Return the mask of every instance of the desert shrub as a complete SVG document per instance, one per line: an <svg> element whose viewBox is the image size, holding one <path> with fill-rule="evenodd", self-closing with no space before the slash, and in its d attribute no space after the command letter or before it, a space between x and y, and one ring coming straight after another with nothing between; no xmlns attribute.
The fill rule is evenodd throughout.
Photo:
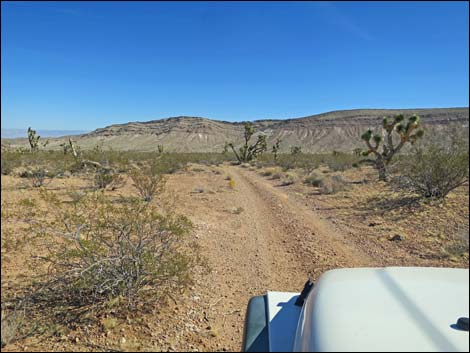
<svg viewBox="0 0 470 353"><path fill-rule="evenodd" d="M8 309L2 305L1 316L1 348L3 348L7 345L23 339L33 334L37 327L31 324L27 318L24 309L19 309L15 308L11 309Z"/></svg>
<svg viewBox="0 0 470 353"><path fill-rule="evenodd" d="M272 176L274 174L275 170L270 168L265 170L264 170L260 172L260 175L266 177Z"/></svg>
<svg viewBox="0 0 470 353"><path fill-rule="evenodd" d="M15 165L11 162L13 161L7 159L1 158L1 174L4 175L10 175L13 170ZM3 155L3 152L2 153Z"/></svg>
<svg viewBox="0 0 470 353"><path fill-rule="evenodd" d="M37 283L39 290L34 293L34 302L50 306L65 308L75 307L80 308L100 307L113 303L122 309L135 308L140 304L151 305L170 292L182 289L190 283L190 270L196 256L190 256L189 249L183 250L181 238L192 228L187 218L170 214L160 214L152 204L138 199L133 199L126 203L117 204L110 201L101 193L89 193L68 208L51 193L42 193L43 198L54 211L50 213L53 218L47 226L46 232L59 238L47 256L41 257L49 266L50 270L45 278Z"/></svg>
<svg viewBox="0 0 470 353"><path fill-rule="evenodd" d="M113 170L109 168L102 167L97 169L94 176L93 180L93 184L94 188L99 189L104 189L109 186L114 189L118 187L122 186L124 181L122 176L117 173Z"/></svg>
<svg viewBox="0 0 470 353"><path fill-rule="evenodd" d="M393 179L394 185L403 190L409 191L417 193L426 198L432 198L441 199L446 197L450 191L468 182L469 178L469 160L468 141L466 138L457 136L448 141L435 141L421 144L415 147L412 153L401 159L396 166L396 170L400 175Z"/></svg>
<svg viewBox="0 0 470 353"><path fill-rule="evenodd" d="M130 176L133 182L134 186L144 201L151 201L158 193L162 192L166 182L166 180L163 175L158 169L155 164L151 166L139 169L135 169L131 172Z"/></svg>
<svg viewBox="0 0 470 353"><path fill-rule="evenodd" d="M350 154L343 153L339 152L336 152L330 156L324 158L323 160L324 164L326 164L330 170L335 171L344 171L352 168L354 164L358 164L360 157Z"/></svg>
<svg viewBox="0 0 470 353"><path fill-rule="evenodd" d="M308 185L310 185L314 187L319 187L323 179L319 176L316 174L311 174L304 179L304 183Z"/></svg>
<svg viewBox="0 0 470 353"><path fill-rule="evenodd" d="M346 183L342 177L338 175L322 178L319 184L320 192L320 193L325 194L334 194L340 191L346 190Z"/></svg>
<svg viewBox="0 0 470 353"><path fill-rule="evenodd" d="M48 171L45 169L41 167L35 167L37 168L32 168L25 171L19 176L26 178L27 178L30 183L32 187L40 187L44 185L47 177Z"/></svg>
<svg viewBox="0 0 470 353"><path fill-rule="evenodd" d="M199 167L195 167L191 169L191 171L196 172L203 172L206 170L204 169Z"/></svg>
<svg viewBox="0 0 470 353"><path fill-rule="evenodd" d="M286 186L294 184L297 181L298 177L298 176L292 172L288 172L284 174L283 178L281 178L281 186Z"/></svg>

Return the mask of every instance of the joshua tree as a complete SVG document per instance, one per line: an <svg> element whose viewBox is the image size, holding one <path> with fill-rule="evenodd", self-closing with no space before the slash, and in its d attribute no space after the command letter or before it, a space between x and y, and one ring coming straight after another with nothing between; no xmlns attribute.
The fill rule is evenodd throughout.
<svg viewBox="0 0 470 353"><path fill-rule="evenodd" d="M291 146L291 154L294 155L300 154L302 152L301 150L301 146Z"/></svg>
<svg viewBox="0 0 470 353"><path fill-rule="evenodd" d="M280 148L280 143L283 141L279 138L277 138L275 143L272 147L272 152L274 157L274 161L276 164L278 155Z"/></svg>
<svg viewBox="0 0 470 353"><path fill-rule="evenodd" d="M222 154L226 154L228 151L229 143L225 142L222 152Z"/></svg>
<svg viewBox="0 0 470 353"><path fill-rule="evenodd" d="M405 118L402 114L395 116L392 120L386 117L383 120L381 135L377 134L373 135L373 133L370 129L360 136L362 140L364 140L367 145L368 149L362 153L365 157L373 153L376 157L375 162L375 166L379 173L379 180L386 181L387 179L387 172L386 167L407 142L414 144L416 140L422 137L424 133L422 129L417 130L420 124L420 118L416 115L410 116L405 124ZM393 138L393 132L396 132L400 138L399 142L394 143ZM371 142L371 138L374 142L374 146Z"/></svg>
<svg viewBox="0 0 470 353"><path fill-rule="evenodd" d="M245 141L243 146L239 148L239 151L237 152L232 142L226 145L232 149L239 163L248 162L252 160L257 157L260 153L267 151L267 144L265 135L258 135L256 143L249 145L249 142L255 131L253 124L248 122L244 124L244 139Z"/></svg>
<svg viewBox="0 0 470 353"><path fill-rule="evenodd" d="M79 157L79 152L80 152L75 145L73 141L69 137L68 143L63 143L59 145L64 148L63 149L64 154L66 154L70 152L77 161Z"/></svg>
<svg viewBox="0 0 470 353"><path fill-rule="evenodd" d="M30 146L32 152L34 152L38 151L39 147L39 142L40 136L35 134L37 132L30 127L29 127L27 131L28 135L28 138ZM49 140L47 140L43 143L43 147L45 147L49 142Z"/></svg>
<svg viewBox="0 0 470 353"><path fill-rule="evenodd" d="M86 166L86 165L90 165L96 168L102 168L107 169L102 164L91 160L85 159L83 159L83 155L82 155L80 147L75 145L75 144L71 138L69 138L68 143L63 142L65 143L60 144L60 145L63 149L64 154L71 153L73 156L75 160L80 166L80 168ZM93 149L98 151L101 147L97 146Z"/></svg>

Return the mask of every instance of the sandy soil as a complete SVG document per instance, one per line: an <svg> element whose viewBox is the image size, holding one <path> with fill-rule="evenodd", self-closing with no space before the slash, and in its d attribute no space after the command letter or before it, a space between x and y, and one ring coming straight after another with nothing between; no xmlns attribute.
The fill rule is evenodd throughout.
<svg viewBox="0 0 470 353"><path fill-rule="evenodd" d="M313 189L299 183L288 186L280 186L278 181L262 177L256 170L226 165L218 167L202 167L173 175L168 179L167 190L177 211L189 217L195 226L191 237L199 244L211 270L209 274L197 272L194 284L186 294L177 298L166 307L141 318L142 322L137 325L131 321L120 322L115 329L108 331L92 328L83 328L59 337L34 337L6 346L3 350L139 350L239 351L241 347L246 306L251 296L264 294L268 290L300 292L309 273L315 279L325 271L334 268L403 265L468 267L468 251L463 255L445 258L419 255L427 253L422 249L433 249L434 243L421 241L426 234L409 225L410 219L394 220L392 211L380 213L376 206L375 212L358 212L368 199L362 199L382 186L376 184L364 185L352 182L352 190L332 196L318 195ZM21 271L21 258L17 255L28 253L24 248L6 253L2 250L2 288L11 284ZM25 197L27 190L16 190L14 178L2 176L2 202L13 202ZM453 216L456 226L465 227L468 234L468 205L460 207ZM129 196L135 192L129 183L114 193ZM445 208L455 209L468 195L462 194ZM388 239L397 232L406 234L402 242L393 242ZM71 180L54 181L58 189ZM234 187L230 187L227 176L232 176ZM440 229L441 221L432 229ZM442 237L440 247L446 239ZM355 174L349 178L354 181Z"/></svg>

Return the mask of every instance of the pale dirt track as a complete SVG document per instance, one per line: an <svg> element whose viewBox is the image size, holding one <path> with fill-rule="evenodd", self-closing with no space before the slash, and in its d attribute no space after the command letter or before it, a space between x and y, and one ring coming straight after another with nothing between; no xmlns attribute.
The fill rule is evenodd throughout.
<svg viewBox="0 0 470 353"><path fill-rule="evenodd" d="M194 287L195 304L203 308L207 328L213 335L196 344L199 349L227 350L240 350L246 306L251 296L264 294L267 290L284 291L300 291L309 273L316 279L323 272L333 268L374 266L378 263L359 249L353 241L337 231L332 224L322 219L313 211L279 187L274 186L254 172L235 166L223 166L221 175L209 175L201 172L191 177L181 176L185 180L178 180L177 194L186 195L182 201L182 211L190 217L195 225L197 240L212 269L212 273L201 278ZM235 182L235 190L229 190L224 175L231 175ZM190 190L195 187L204 187L204 193L195 193ZM240 208L244 209L239 214L235 210Z"/></svg>

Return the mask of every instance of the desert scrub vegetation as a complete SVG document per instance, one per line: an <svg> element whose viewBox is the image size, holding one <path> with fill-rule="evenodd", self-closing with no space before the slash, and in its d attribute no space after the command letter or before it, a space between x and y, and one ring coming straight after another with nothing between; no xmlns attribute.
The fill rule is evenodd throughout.
<svg viewBox="0 0 470 353"><path fill-rule="evenodd" d="M443 199L453 190L463 185L468 184L469 178L469 149L468 138L456 133L448 139L436 139L419 144L407 155L400 159L395 168L398 174L393 180L393 184L401 190L416 193L425 198L432 199Z"/></svg>
<svg viewBox="0 0 470 353"><path fill-rule="evenodd" d="M296 172L290 171L289 172L283 173L283 174L280 180L280 185L282 186L286 186L294 184L298 181L299 177Z"/></svg>
<svg viewBox="0 0 470 353"><path fill-rule="evenodd" d="M166 183L166 179L159 169L157 164L154 164L137 169L132 170L130 174L134 186L144 201L151 201L157 194L162 192Z"/></svg>
<svg viewBox="0 0 470 353"><path fill-rule="evenodd" d="M122 186L124 182L123 176L119 174L111 168L105 167L100 167L96 169L93 180L93 187L96 189L106 189L109 185L113 190L117 188Z"/></svg>
<svg viewBox="0 0 470 353"><path fill-rule="evenodd" d="M2 302L9 307L16 307L29 313L66 325L78 325L82 316L91 319L87 313L93 312L92 318L97 318L112 306L115 315L134 314L160 304L166 297L182 291L192 283L191 275L193 267L201 263L197 246L183 240L192 228L190 221L183 216L159 210L151 203L134 198L125 203L116 203L99 192L90 192L82 197L65 202L52 192L42 191L41 198L48 206L49 219L34 224L48 252L33 257L38 264L47 265L48 273L38 274L24 291L24 295L2 296Z"/></svg>
<svg viewBox="0 0 470 353"><path fill-rule="evenodd" d="M348 190L347 183L341 175L321 176L315 173L308 175L304 180L304 184L306 184L314 187L319 188L319 192L322 194L334 194L340 191Z"/></svg>
<svg viewBox="0 0 470 353"><path fill-rule="evenodd" d="M331 170L335 172L340 171L345 171L352 168L359 166L359 163L363 162L365 158L361 158L356 155L339 152L333 152L331 156L325 156L322 160L322 164L325 164Z"/></svg>
<svg viewBox="0 0 470 353"><path fill-rule="evenodd" d="M37 167L33 168L30 168L23 172L20 176L27 179L32 187L37 188L42 186L45 185L46 179L48 175L48 171L45 169L41 167Z"/></svg>
<svg viewBox="0 0 470 353"><path fill-rule="evenodd" d="M315 173L313 173L309 175L304 179L304 184L306 184L315 187L319 187L321 183L323 178Z"/></svg>
<svg viewBox="0 0 470 353"><path fill-rule="evenodd" d="M366 162L364 161L372 162L368 158L364 158L364 156L358 156L353 154L343 153L332 154L322 153L315 154L309 153L298 153L293 155L288 153L278 154L276 164L269 155L263 155L259 156L257 161L259 166L270 167L279 166L285 171L298 168L305 170L308 174L322 165L327 165L332 171L344 171L353 167L353 164L358 164Z"/></svg>
<svg viewBox="0 0 470 353"><path fill-rule="evenodd" d="M15 308L10 309L6 308L2 304L1 315L1 349L8 345L12 343L26 338L34 334L38 328L36 325L30 325L24 309L20 310Z"/></svg>
<svg viewBox="0 0 470 353"><path fill-rule="evenodd" d="M319 183L319 189L320 193L325 194L334 194L341 191L347 190L347 184L345 180L339 175L332 175L334 176L329 176L321 179Z"/></svg>

